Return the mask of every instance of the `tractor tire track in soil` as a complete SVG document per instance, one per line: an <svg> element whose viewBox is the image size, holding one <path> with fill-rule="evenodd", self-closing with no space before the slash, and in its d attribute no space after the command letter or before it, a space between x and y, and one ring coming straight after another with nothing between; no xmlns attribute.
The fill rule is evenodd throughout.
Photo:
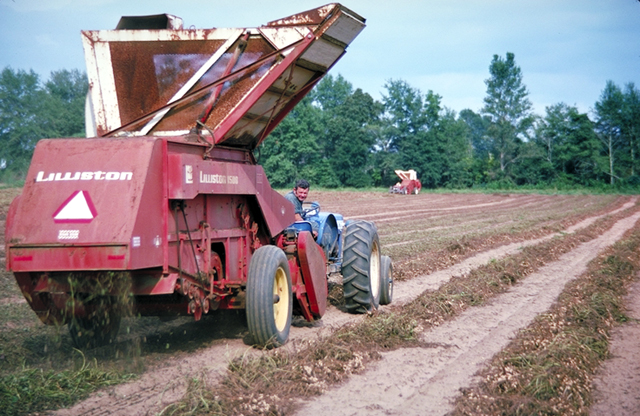
<svg viewBox="0 0 640 416"><path fill-rule="evenodd" d="M461 389L478 381L474 376L484 363L506 346L517 331L529 325L537 315L549 309L569 281L578 277L586 270L587 264L603 250L617 241L640 220L640 213L636 213L617 222L613 227L598 238L582 244L553 263L549 263L527 277L508 292L497 297L487 305L469 308L456 318L422 334L423 341L429 342L430 348L401 349L381 354L383 358L367 371L351 377L348 382L336 388L331 389L318 399L310 402L301 408L298 414L309 414L356 415L365 413L371 415L443 415L453 410L451 403Z"/></svg>
<svg viewBox="0 0 640 416"><path fill-rule="evenodd" d="M214 384L226 370L229 362L232 358L242 354L260 354L238 338L228 338L215 341L213 345L193 353L180 352L171 354L169 360L152 368L135 381L99 391L86 400L70 408L48 413L58 415L145 415L159 413L165 406L182 398L186 391L189 379L201 377ZM391 354L377 365L381 375L368 375L354 376L353 380L339 388L345 400L336 400L336 391L328 393L317 401L309 404L319 414L331 414L324 400L334 402L336 406L335 414L353 414L363 411L370 413L383 412L383 407L367 407L369 403L376 403L381 397L387 397L389 405L395 402L402 403L411 398L410 389L409 371L417 369L423 374L415 375L414 379L421 380L428 375L420 357L411 358L414 351L402 350ZM490 261L515 253L524 246L536 244L559 234L554 233L542 238L510 244L475 255L445 270L396 283L394 305L410 301L426 290L434 290L454 276L465 273ZM328 333L343 325L364 318L358 315L350 315L330 306L321 320L312 324L296 320L290 334L291 341L285 348L292 348L296 340L309 339ZM564 231L570 232L587 226L602 216L618 212L635 204L635 199L608 213L590 217ZM439 357L447 353L461 352L464 347L446 348L451 341L444 333L442 347L424 350ZM395 377L395 387L389 388L382 384L376 384L378 379ZM465 373L458 378L459 383L467 384L471 377ZM350 408L345 404L352 403L356 405L362 404L365 408ZM495 348L488 348L482 357L490 356ZM364 383L352 390L351 383ZM495 316L489 315L488 322L495 322ZM478 337L484 333L480 330L474 332ZM431 338L432 332L427 332L430 342L435 342ZM534 296L528 296L529 301L537 300ZM363 395L353 402L358 392ZM450 325L456 325L460 318L453 321ZM472 335L465 330L470 342ZM414 414L423 414L422 408ZM564 256L574 256L573 251ZM351 413L344 413L350 409Z"/></svg>

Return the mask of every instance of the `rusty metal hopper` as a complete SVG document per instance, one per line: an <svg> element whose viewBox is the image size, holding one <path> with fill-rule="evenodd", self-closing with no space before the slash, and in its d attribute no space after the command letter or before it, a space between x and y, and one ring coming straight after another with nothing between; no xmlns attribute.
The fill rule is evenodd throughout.
<svg viewBox="0 0 640 416"><path fill-rule="evenodd" d="M249 149L255 148L343 55L347 47L365 26L365 19L339 4L335 3L278 20L257 28L205 29L160 29L89 31L82 32L90 87L87 130L87 136L182 136L195 129L210 143Z"/></svg>

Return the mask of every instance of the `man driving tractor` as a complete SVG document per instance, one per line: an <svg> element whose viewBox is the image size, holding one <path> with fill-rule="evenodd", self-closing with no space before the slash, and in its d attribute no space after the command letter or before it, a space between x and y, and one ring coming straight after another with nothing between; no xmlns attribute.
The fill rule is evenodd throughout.
<svg viewBox="0 0 640 416"><path fill-rule="evenodd" d="M310 221L305 218L305 211L303 207L303 203L308 195L310 186L308 181L304 179L298 179L295 184L293 190L286 194L285 198L291 202L294 206L295 214L295 221L308 221L311 223L314 238L316 238L318 233L318 223L314 221Z"/></svg>
<svg viewBox="0 0 640 416"><path fill-rule="evenodd" d="M286 194L285 197L288 200L294 205L295 213L295 217L296 221L304 221L303 214L304 216L304 210L302 205L305 199L307 198L309 190L309 182L304 179L296 180L293 190Z"/></svg>

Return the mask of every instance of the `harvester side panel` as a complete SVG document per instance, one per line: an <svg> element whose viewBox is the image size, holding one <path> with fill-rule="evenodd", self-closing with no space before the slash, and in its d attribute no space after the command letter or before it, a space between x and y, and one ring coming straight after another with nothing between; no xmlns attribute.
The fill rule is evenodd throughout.
<svg viewBox="0 0 640 416"><path fill-rule="evenodd" d="M269 231L269 236L274 237L294 221L294 210L292 204L270 187L263 169L260 165L223 160L203 160L201 156L187 152L181 152L180 149L188 146L170 143L169 149L168 198L173 199L190 200L199 195L211 194L226 195L255 195ZM226 150L225 157L229 159L249 156L244 152Z"/></svg>
<svg viewBox="0 0 640 416"><path fill-rule="evenodd" d="M162 223L136 222L140 210L144 210L146 219L161 217L161 205L156 202L162 188L162 178L155 177L162 172L160 143L154 138L114 142L108 139L83 140L79 139L42 140L37 144L12 226L8 244L8 265L14 270L26 271L75 269L80 266L88 270L109 270L132 266L129 256L122 253L122 248L131 246L137 249L142 261L134 260L135 267L149 267L161 264L161 255L155 256L157 249L153 244L153 238L162 233ZM37 247L52 250L61 249L58 260L51 260L56 256L53 251L46 254ZM86 253L73 247L88 247Z"/></svg>

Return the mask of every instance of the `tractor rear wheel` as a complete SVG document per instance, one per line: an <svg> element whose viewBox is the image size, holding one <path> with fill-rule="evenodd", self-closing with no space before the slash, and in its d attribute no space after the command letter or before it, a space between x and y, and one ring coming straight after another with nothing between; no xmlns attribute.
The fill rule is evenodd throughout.
<svg viewBox="0 0 640 416"><path fill-rule="evenodd" d="M345 232L344 243L344 249L342 269L344 298L347 311L351 313L365 313L370 312L379 306L380 296L380 245L376 227L373 223L365 221L355 221L348 224Z"/></svg>
<svg viewBox="0 0 640 416"><path fill-rule="evenodd" d="M76 317L72 317L68 325L71 338L74 345L80 349L91 349L107 345L115 341L119 330L121 318L115 306L115 302L111 296L101 296L84 303L84 308L87 313L85 316Z"/></svg>
<svg viewBox="0 0 640 416"><path fill-rule="evenodd" d="M393 278L392 274L393 270L392 263L390 257L385 255L381 257L381 284L380 305L387 305L392 302L393 292Z"/></svg>
<svg viewBox="0 0 640 416"><path fill-rule="evenodd" d="M261 346L269 348L279 347L287 341L291 327L293 300L291 279L288 261L284 252L278 247L269 245L258 248L252 256L248 271L246 307L248 328L254 342Z"/></svg>

